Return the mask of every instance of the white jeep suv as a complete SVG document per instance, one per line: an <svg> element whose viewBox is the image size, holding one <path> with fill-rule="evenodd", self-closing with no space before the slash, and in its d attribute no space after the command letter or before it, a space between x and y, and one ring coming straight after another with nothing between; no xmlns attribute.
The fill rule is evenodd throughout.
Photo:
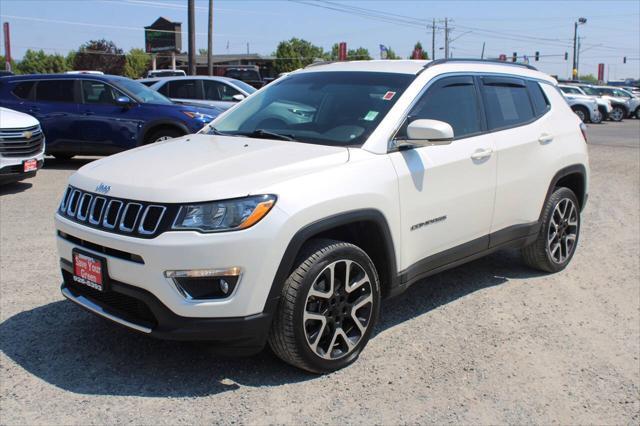
<svg viewBox="0 0 640 426"><path fill-rule="evenodd" d="M101 316L135 330L161 338L212 341L234 352L251 353L261 350L267 342L284 361L313 372L330 372L354 362L374 331L382 299L397 294L426 277L504 247L521 248L527 265L552 273L564 269L574 255L580 231L580 213L587 201L588 177L587 145L580 121L563 99L555 80L529 66L485 61L395 61L334 62L312 66L278 79L217 118L199 133L143 147L89 163L72 176L56 215L57 241L63 278L62 291L66 298Z"/></svg>

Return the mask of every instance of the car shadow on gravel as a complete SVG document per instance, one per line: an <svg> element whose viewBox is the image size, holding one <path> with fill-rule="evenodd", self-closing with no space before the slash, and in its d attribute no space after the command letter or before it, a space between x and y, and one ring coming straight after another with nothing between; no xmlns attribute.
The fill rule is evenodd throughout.
<svg viewBox="0 0 640 426"><path fill-rule="evenodd" d="M21 182L13 182L4 184L0 183L0 196L20 193L29 189L33 186L32 183L20 181Z"/></svg>
<svg viewBox="0 0 640 426"><path fill-rule="evenodd" d="M250 358L227 358L213 356L204 345L157 340L119 327L82 310L70 302L58 301L10 317L0 325L0 349L12 360L31 374L66 391L82 394L158 397L196 397L216 394L246 386L274 386L314 379L318 377L298 370L280 361L268 349ZM510 278L535 276L535 272L523 267L514 253L499 252L488 257L435 276L413 286L403 294L384 303L377 332L424 314L452 301L482 289L504 283Z"/></svg>
<svg viewBox="0 0 640 426"><path fill-rule="evenodd" d="M52 157L47 157L45 160L44 167L45 169L58 170L76 170L88 163L95 161L99 157L85 157L66 159L63 160Z"/></svg>

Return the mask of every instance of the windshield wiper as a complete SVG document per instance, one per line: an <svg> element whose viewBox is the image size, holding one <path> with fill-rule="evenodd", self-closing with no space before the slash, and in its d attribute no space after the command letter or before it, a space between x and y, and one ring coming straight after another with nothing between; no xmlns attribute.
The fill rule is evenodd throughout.
<svg viewBox="0 0 640 426"><path fill-rule="evenodd" d="M291 141L295 141L295 139L289 135L281 134L269 131L262 129L255 129L255 130L242 135L247 137L258 138L271 138L280 140Z"/></svg>

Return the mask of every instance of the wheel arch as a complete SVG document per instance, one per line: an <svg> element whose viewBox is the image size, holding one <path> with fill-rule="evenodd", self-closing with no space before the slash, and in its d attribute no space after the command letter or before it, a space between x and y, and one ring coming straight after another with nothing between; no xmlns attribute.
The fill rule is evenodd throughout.
<svg viewBox="0 0 640 426"><path fill-rule="evenodd" d="M156 120L149 122L145 123L140 133L138 141L138 145L140 146L145 144L146 137L152 132L158 129L163 127L176 129L186 134L191 133L187 126L182 123L176 121L170 120Z"/></svg>
<svg viewBox="0 0 640 426"><path fill-rule="evenodd" d="M565 187L572 190L575 193L580 205L580 210L582 211L587 201L587 174L586 167L580 163L563 168L555 174L550 183L547 194L545 198L545 203L557 187ZM539 217L542 218L542 210Z"/></svg>
<svg viewBox="0 0 640 426"><path fill-rule="evenodd" d="M390 229L387 221L383 213L375 209L363 209L333 215L316 221L300 229L291 239L283 255L273 280L264 311L271 313L275 312L284 282L295 266L299 253L304 244L315 238L329 238L351 243L356 245L363 249L372 260L380 277L382 294L383 297L387 296L392 288L397 284L397 273L396 254Z"/></svg>

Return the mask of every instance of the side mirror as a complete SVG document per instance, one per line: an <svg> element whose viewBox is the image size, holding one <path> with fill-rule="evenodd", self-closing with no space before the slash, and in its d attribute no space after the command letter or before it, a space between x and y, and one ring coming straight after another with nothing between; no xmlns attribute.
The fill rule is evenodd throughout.
<svg viewBox="0 0 640 426"><path fill-rule="evenodd" d="M242 94L237 94L232 96L233 101L238 102L239 102L245 99L245 96Z"/></svg>
<svg viewBox="0 0 640 426"><path fill-rule="evenodd" d="M400 142L398 146L424 146L443 145L450 144L454 137L454 132L450 124L439 120L423 119L417 119L408 124L407 131L407 139Z"/></svg>
<svg viewBox="0 0 640 426"><path fill-rule="evenodd" d="M133 103L133 102L129 97L125 96L120 96L115 99L115 104L122 107L126 108L131 106Z"/></svg>

